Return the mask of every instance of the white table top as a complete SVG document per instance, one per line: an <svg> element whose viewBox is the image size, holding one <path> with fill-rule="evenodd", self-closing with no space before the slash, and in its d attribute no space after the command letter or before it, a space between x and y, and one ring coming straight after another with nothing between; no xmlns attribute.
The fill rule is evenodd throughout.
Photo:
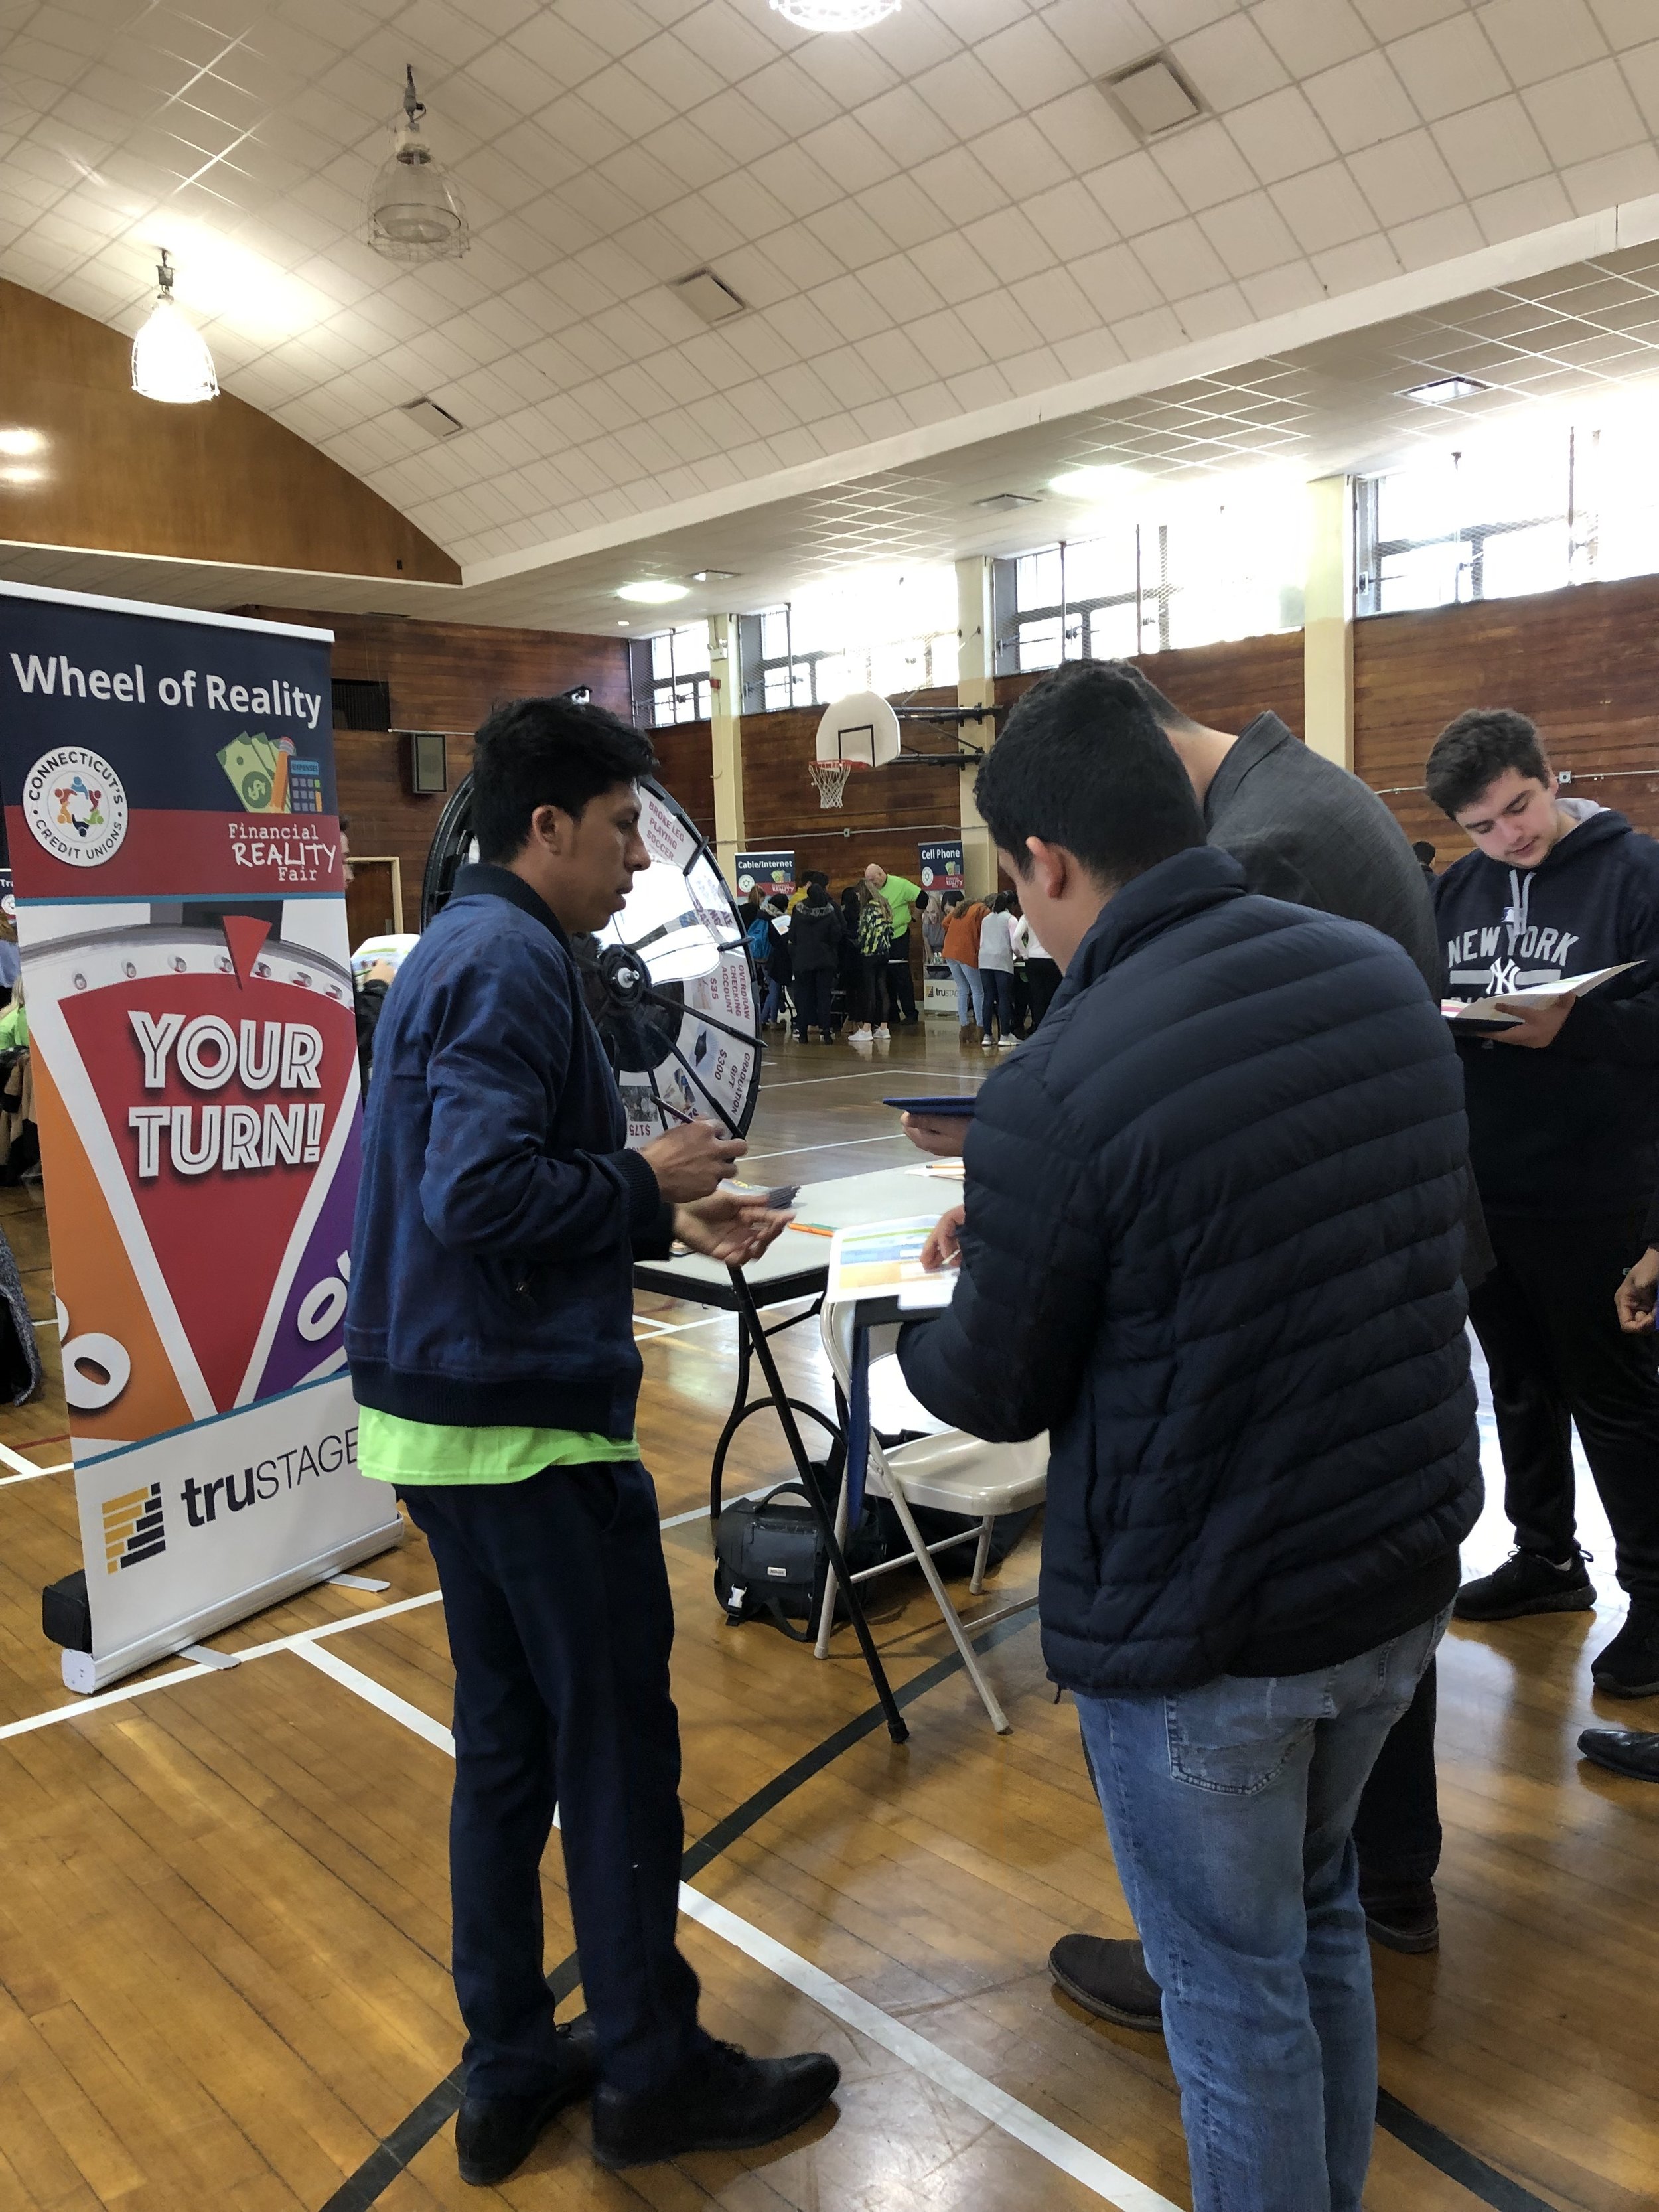
<svg viewBox="0 0 1659 2212"><path fill-rule="evenodd" d="M953 1180L890 1169L801 1187L793 1209L798 1223L833 1230L886 1220L927 1217L934 1220L959 1201L962 1186ZM744 1269L744 1277L763 1304L769 1285L811 1273L827 1273L830 1239L795 1226L784 1231L762 1258ZM698 1254L642 1264L654 1279L672 1278L685 1286L680 1294L695 1302L701 1286L714 1285L729 1291L729 1273L724 1264Z"/></svg>

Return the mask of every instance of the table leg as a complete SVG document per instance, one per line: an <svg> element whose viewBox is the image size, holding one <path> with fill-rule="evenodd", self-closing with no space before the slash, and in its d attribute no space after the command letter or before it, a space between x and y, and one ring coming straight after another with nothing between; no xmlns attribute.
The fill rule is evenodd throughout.
<svg viewBox="0 0 1659 2212"><path fill-rule="evenodd" d="M792 1404L785 1392L771 1349L761 1328L749 1286L738 1267L729 1268L739 1308L750 1322L754 1350L768 1383L799 1474L826 1548L829 1566L841 1585L867 1668L884 1715L890 1736L896 1744L907 1741L909 1731L898 1708L870 1631L859 1594L850 1577L834 1523L812 1471Z"/></svg>

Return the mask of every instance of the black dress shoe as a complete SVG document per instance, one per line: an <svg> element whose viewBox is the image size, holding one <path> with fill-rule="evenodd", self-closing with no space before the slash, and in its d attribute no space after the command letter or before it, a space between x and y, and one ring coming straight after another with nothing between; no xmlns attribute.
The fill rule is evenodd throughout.
<svg viewBox="0 0 1659 2212"><path fill-rule="evenodd" d="M778 2059L755 2059L732 2044L715 2042L674 2081L659 2091L629 2094L602 2084L592 2099L592 2148L599 2163L611 2169L650 2163L702 2149L732 2150L759 2147L788 2136L813 2117L831 2099L841 2080L838 2063L823 2053L805 2053Z"/></svg>
<svg viewBox="0 0 1659 2212"><path fill-rule="evenodd" d="M1054 1983L1085 2010L1115 2025L1145 2032L1161 2033L1161 1990L1146 1967L1142 1946L1138 1940L1103 1939L1079 1933L1063 1936L1052 1948L1048 1961Z"/></svg>
<svg viewBox="0 0 1659 2212"><path fill-rule="evenodd" d="M1615 1698L1637 1698L1659 1694L1659 1609L1632 1601L1624 1626L1592 1661L1592 1680L1597 1691Z"/></svg>
<svg viewBox="0 0 1659 2212"><path fill-rule="evenodd" d="M592 2022L585 2016L568 2027L559 2029L557 2041L558 2070L546 2089L527 2095L464 2100L457 2118L456 2143L461 2180L474 2185L494 2185L506 2179L520 2166L556 2114L590 2093L596 2075L596 2048Z"/></svg>
<svg viewBox="0 0 1659 2212"><path fill-rule="evenodd" d="M1425 1881L1412 1883L1396 1883L1368 1890L1362 1883L1360 1899L1370 1940L1401 1953L1420 1955L1439 1949L1437 1904L1432 1881Z"/></svg>
<svg viewBox="0 0 1659 2212"><path fill-rule="evenodd" d="M1579 1751L1588 1759L1616 1773L1646 1781L1659 1783L1659 1735L1634 1730L1589 1729L1582 1732L1577 1741Z"/></svg>

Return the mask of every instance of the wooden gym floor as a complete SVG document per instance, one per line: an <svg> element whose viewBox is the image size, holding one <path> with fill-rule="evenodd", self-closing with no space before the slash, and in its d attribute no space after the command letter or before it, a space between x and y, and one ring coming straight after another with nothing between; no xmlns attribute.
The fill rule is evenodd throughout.
<svg viewBox="0 0 1659 2212"><path fill-rule="evenodd" d="M39 1627L40 1588L77 1563L69 1476L0 1469L0 2202L4 2212L398 2212L483 2203L666 2212L946 2212L1110 2206L1141 2212L1188 2204L1177 2105L1160 2042L1088 2021L1051 1990L1045 1955L1066 1929L1130 1932L1066 1704L1054 1704L1030 1613L996 1632L988 1662L1014 1726L995 1739L910 1576L884 1585L876 1628L914 1733L901 1750L872 1722L869 1685L845 1630L825 1665L760 1625L727 1632L713 1604L702 1500L710 1447L732 1390L732 1322L696 1309L641 1300L643 1445L659 1488L680 1625L677 1659L691 1884L684 1932L714 2030L764 2050L829 2047L846 2069L836 2110L783 2149L604 2176L587 2159L580 2115L557 2127L502 2191L460 2186L449 2124L460 2034L446 1968L448 1663L431 1565L416 1535L385 1559L386 1599L325 1587L217 1638L246 1662L228 1673L169 1663L90 1705L69 1699ZM1573 1737L1589 1719L1659 1724L1659 1709L1596 1707L1587 1660L1620 1615L1593 1500L1586 1524L1607 1601L1595 1622L1576 1615L1451 1633L1442 1660L1443 1951L1432 1959L1376 1954L1385 2115L1366 2203L1376 2212L1568 2206L1624 2212L1659 2202L1659 1792L1582 1765ZM937 1025L882 1054L784 1046L771 1054L751 1163L778 1181L851 1174L912 1158L878 1099L896 1070L975 1082L988 1060ZM68 1458L57 1383L35 1405L0 1413L0 1443L43 1470ZM52 1309L39 1192L0 1194L0 1213L43 1320ZM758 1419L742 1432L730 1495L785 1468L776 1430ZM570 1927L555 1850L546 1869L549 1966L569 1986ZM830 1402L807 1327L777 1340L794 1385ZM1035 1536L993 1578L988 1608L1033 1586ZM1482 1567L1507 1548L1501 1516L1490 1511L1469 1552Z"/></svg>

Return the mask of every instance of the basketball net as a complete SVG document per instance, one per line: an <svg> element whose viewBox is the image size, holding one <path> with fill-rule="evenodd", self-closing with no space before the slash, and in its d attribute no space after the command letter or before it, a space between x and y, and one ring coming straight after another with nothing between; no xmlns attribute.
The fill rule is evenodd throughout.
<svg viewBox="0 0 1659 2212"><path fill-rule="evenodd" d="M847 761L818 759L809 763L809 771L818 793L821 810L842 809L844 805L844 793L854 763Z"/></svg>

